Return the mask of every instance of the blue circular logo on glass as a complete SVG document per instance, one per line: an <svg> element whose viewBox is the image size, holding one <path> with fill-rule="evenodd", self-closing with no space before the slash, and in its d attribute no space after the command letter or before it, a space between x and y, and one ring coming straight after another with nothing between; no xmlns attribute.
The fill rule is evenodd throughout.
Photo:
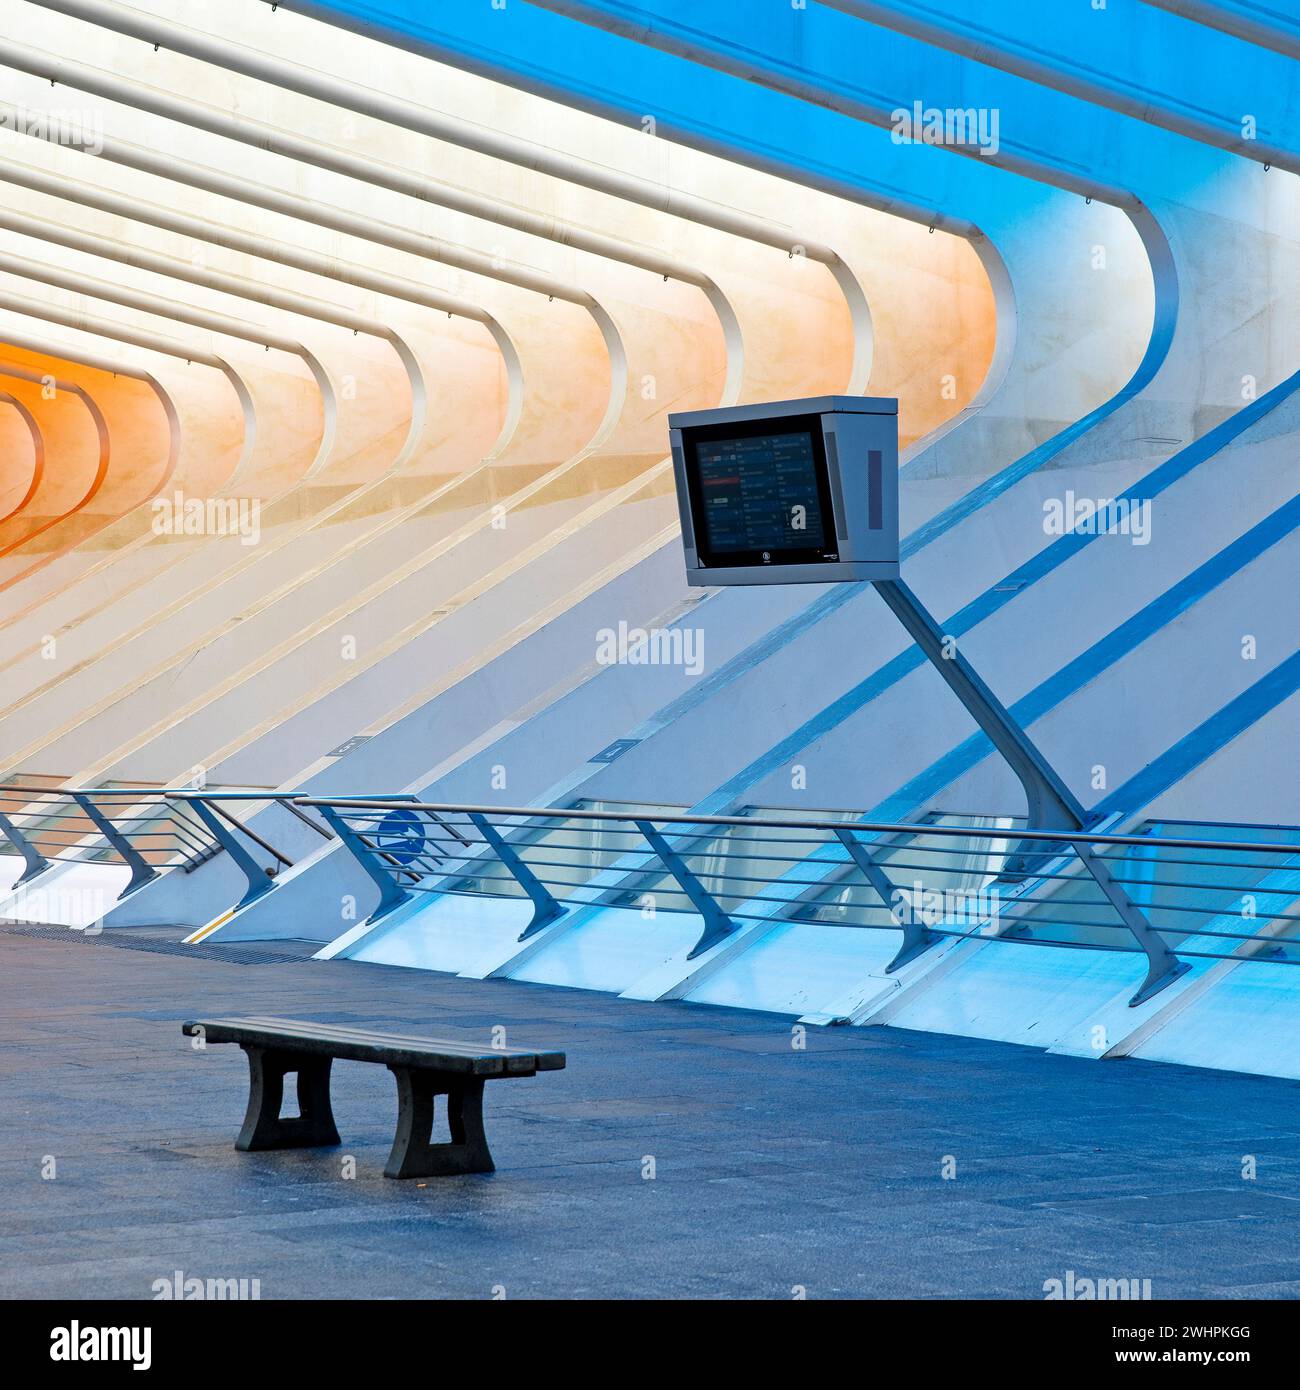
<svg viewBox="0 0 1300 1390"><path fill-rule="evenodd" d="M426 848L426 839L419 814L406 809L396 809L387 813L377 827L374 839L376 849L387 855L395 862L403 866L409 865L421 857Z"/></svg>

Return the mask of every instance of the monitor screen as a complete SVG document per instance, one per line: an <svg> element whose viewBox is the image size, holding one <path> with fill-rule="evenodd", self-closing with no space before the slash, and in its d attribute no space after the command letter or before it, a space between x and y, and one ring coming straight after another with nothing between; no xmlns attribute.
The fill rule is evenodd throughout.
<svg viewBox="0 0 1300 1390"><path fill-rule="evenodd" d="M821 425L819 418L795 418L778 423L762 422L757 428L732 425L692 434L688 469L697 548L701 562L706 565L814 563L838 558Z"/></svg>

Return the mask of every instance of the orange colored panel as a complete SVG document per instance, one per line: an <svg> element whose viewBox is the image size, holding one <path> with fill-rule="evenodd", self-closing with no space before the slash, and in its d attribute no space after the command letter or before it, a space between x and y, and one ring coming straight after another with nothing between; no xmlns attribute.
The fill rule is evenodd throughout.
<svg viewBox="0 0 1300 1390"><path fill-rule="evenodd" d="M44 462L43 444L39 428L32 413L15 398L0 392L0 522L25 508L39 484Z"/></svg>

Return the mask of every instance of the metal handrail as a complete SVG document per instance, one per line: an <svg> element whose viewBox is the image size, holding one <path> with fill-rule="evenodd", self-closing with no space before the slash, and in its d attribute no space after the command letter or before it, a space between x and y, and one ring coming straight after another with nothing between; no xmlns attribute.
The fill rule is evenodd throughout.
<svg viewBox="0 0 1300 1390"><path fill-rule="evenodd" d="M945 938L994 935L1003 940L1144 953L1148 976L1130 1002L1139 1004L1187 970L1187 958L1227 958L1199 947L1221 940L1243 953L1267 923L1291 933L1300 913L1282 911L1300 899L1300 828L1295 842L1037 830L1018 825L951 826L925 821L904 823L564 808L504 807L404 801L403 809L429 821L427 838L402 855L398 872L381 861L393 801L366 797L300 797L297 804L319 808L382 891L374 922L415 893L509 897L524 893L535 909L521 942L561 916L665 897L664 911L698 913L705 928L690 957L701 954L749 923L842 919L845 926L902 930L903 944L886 970L894 970ZM977 912L973 925L926 920L910 893L932 893L933 882L896 878L908 869L942 873L948 890L967 900L1007 887L1012 920L1005 925ZM983 863L922 863L910 858L931 836L946 840ZM461 854L429 844L447 826L473 827L479 838ZM1232 931L1231 911L1249 895L1264 902L1257 930ZM1163 861L1228 874L1223 879L1157 874ZM981 889L953 889L951 881L977 876ZM1064 941L1046 933L1083 933L1102 940ZM1143 900L1177 891L1185 901L1134 901L1130 889ZM1285 882L1244 880L1284 868ZM743 831L743 845L731 849L723 832ZM584 834L598 838L573 844L558 837ZM1115 932L1127 934L1133 944L1114 943ZM879 902L855 900L864 891ZM1015 842L1014 868L1006 847Z"/></svg>
<svg viewBox="0 0 1300 1390"><path fill-rule="evenodd" d="M927 822L886 823L863 820L808 820L659 813L599 811L561 808L527 808L411 801L399 803L406 810L436 813L445 818L450 813L531 819L546 818L632 822L648 820L657 824L712 825L748 828L772 828L834 831L843 828L874 833L901 834L911 837L935 835L963 838L997 838L1064 844L1082 843L1144 847L1152 846L1223 851L1242 849L1258 852L1299 853L1300 843L1284 844L1252 841L1202 840L1136 835L1119 835L1080 831L1047 831L1021 827L994 831L987 827L956 827ZM392 810L394 802L372 798L322 798L301 796L292 798L298 806Z"/></svg>
<svg viewBox="0 0 1300 1390"><path fill-rule="evenodd" d="M1299 947L1300 891L1300 828L1217 825L1213 828L1294 832L1295 841L1027 829L1020 821L960 826L923 819L901 823L855 820L433 803L404 794L334 797L251 791L145 788L64 788L0 783L0 830L26 858L25 884L56 859L114 855L133 870L128 892L185 856L192 867L196 841L207 857L225 850L249 885L236 909L273 890L276 881L248 849L254 844L286 869L294 862L222 803L276 803L325 838L337 836L380 890L373 923L415 894L529 898L534 911L521 940L576 912L599 911L651 898L667 912L695 915L704 923L692 959L744 928L789 921L902 932L902 943L886 970L895 970L940 942L977 936L1009 942L1145 954L1148 976L1130 1002L1142 1002L1187 969L1187 959L1251 959ZM949 908L936 920L918 907L917 896L933 896L936 886L975 907ZM420 831L406 842L413 815Z"/></svg>
<svg viewBox="0 0 1300 1390"><path fill-rule="evenodd" d="M54 787L10 782L0 784L0 836L10 841L27 862L19 884L25 885L56 862L83 863L106 855L131 868L131 878L119 897L123 897L172 866L189 872L224 849L240 867L250 883L246 900L269 887L268 875L253 861L231 828L267 853L282 867L293 867L293 860L219 804L224 801L259 801L278 804L327 840L333 833L293 804L292 796L272 792L204 791L155 787ZM171 813L171 823L162 826L146 809L134 814L109 813L124 801ZM177 804L193 804L194 819L178 814Z"/></svg>
<svg viewBox="0 0 1300 1390"><path fill-rule="evenodd" d="M105 856L132 868L132 878L122 896L155 876L159 866L150 860L180 858L186 869L213 850L197 833L198 828L175 816L166 822L158 817L168 809L159 805L154 814L144 811L137 815L118 816L99 804L101 796L113 797L125 794L139 802L142 793L125 789L95 789L35 787L20 783L0 783L0 810L6 812L0 831L29 862L22 883L51 866L51 862L88 862Z"/></svg>

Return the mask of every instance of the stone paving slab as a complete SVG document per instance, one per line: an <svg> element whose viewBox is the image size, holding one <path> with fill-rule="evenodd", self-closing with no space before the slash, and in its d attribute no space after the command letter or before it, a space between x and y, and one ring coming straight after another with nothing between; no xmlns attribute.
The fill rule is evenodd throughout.
<svg viewBox="0 0 1300 1390"><path fill-rule="evenodd" d="M999 1044L887 1029L808 1030L801 1050L789 1017L676 1003L647 1004L511 981L477 981L353 962L313 962L289 943L273 943L259 965L202 953L155 952L102 938L0 931L0 1297L150 1299L160 1278L255 1279L263 1299L447 1297L793 1297L1039 1298L1053 1277L1151 1279L1154 1297L1294 1297L1300 1281L1300 1088L1292 1082L1128 1061L1100 1063ZM567 1070L488 1087L486 1110L496 1174L402 1183L381 1177L395 1125L395 1086L384 1067L336 1063L333 1086L341 1149L239 1155L233 1147L246 1095L246 1062L234 1046L195 1051L179 1031L183 1018L261 1012L483 1042L501 1025L508 1045L566 1050ZM1242 1180L1243 1157L1254 1154L1258 1177Z"/></svg>

